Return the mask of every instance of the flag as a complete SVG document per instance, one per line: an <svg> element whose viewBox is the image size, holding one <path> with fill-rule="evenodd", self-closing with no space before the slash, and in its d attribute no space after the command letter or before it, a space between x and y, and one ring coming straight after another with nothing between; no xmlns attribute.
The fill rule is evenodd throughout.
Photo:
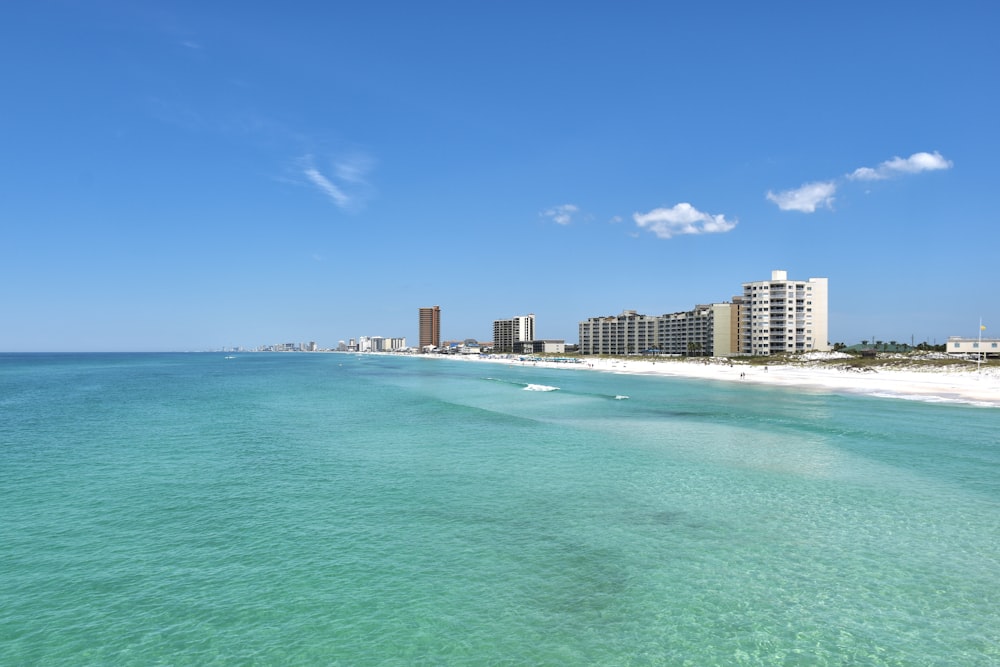
<svg viewBox="0 0 1000 667"><path fill-rule="evenodd" d="M984 325L980 325L980 330L986 330L986 326Z"/></svg>

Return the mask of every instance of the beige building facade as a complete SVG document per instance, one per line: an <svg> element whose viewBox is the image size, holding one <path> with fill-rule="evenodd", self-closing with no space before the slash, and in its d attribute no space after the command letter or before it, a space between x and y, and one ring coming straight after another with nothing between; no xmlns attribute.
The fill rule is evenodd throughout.
<svg viewBox="0 0 1000 667"><path fill-rule="evenodd" d="M972 357L993 357L1000 356L1000 339L992 338L977 338L949 337L946 346L946 352L951 355L956 355Z"/></svg>

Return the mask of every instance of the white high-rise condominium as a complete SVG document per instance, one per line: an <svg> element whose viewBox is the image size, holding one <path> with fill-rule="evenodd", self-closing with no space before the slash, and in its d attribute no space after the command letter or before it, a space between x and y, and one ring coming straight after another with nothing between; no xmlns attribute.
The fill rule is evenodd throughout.
<svg viewBox="0 0 1000 667"><path fill-rule="evenodd" d="M793 352L826 351L830 349L828 338L828 278L811 278L806 281L788 280L786 271L774 270L770 281L744 282L740 320L740 350L742 354L759 355L769 355Z"/></svg>
<svg viewBox="0 0 1000 667"><path fill-rule="evenodd" d="M527 342L535 339L535 317L533 313L525 316L518 316L514 318L494 321L493 334L494 350L500 352L512 352L515 342Z"/></svg>

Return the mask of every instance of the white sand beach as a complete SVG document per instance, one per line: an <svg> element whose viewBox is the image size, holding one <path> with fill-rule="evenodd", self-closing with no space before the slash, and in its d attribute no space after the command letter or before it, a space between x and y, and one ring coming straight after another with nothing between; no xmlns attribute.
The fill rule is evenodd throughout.
<svg viewBox="0 0 1000 667"><path fill-rule="evenodd" d="M979 370L974 362L964 366L921 366L915 363L904 370L879 366L868 370L856 370L845 367L823 366L818 362L798 365L752 365L736 359L676 359L662 360L590 358L584 357L577 363L534 360L521 360L516 356L471 356L465 357L450 357L469 361L543 367L564 370L587 370L612 373L654 375L765 385L807 388L822 391L918 400L930 402L953 402L1000 408L1000 368L984 366Z"/></svg>

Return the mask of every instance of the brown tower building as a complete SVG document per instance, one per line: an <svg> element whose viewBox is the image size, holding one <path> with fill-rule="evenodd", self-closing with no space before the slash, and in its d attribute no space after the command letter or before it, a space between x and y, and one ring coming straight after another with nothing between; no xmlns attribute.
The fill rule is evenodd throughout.
<svg viewBox="0 0 1000 667"><path fill-rule="evenodd" d="M419 309L419 344L421 351L427 346L440 347L440 307L436 305L432 307L423 307Z"/></svg>

